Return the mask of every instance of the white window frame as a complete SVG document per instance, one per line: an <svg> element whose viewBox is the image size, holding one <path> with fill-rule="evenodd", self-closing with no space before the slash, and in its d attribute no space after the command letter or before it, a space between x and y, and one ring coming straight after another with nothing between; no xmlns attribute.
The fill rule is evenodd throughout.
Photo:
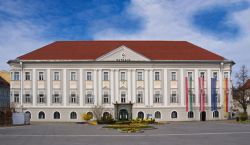
<svg viewBox="0 0 250 145"><path fill-rule="evenodd" d="M78 102L78 97L77 99L78 95L77 97L77 91L73 90L71 90L70 92L70 96L69 100L70 98L70 103L73 104L77 104ZM73 96L71 95L75 95L74 98L74 102L73 100Z"/></svg>
<svg viewBox="0 0 250 145"><path fill-rule="evenodd" d="M19 71L15 71L11 73L14 74L12 76L12 80L17 81L21 80L20 79L20 72Z"/></svg>
<svg viewBox="0 0 250 145"><path fill-rule="evenodd" d="M55 71L54 73L53 71L53 80L56 81L60 81L60 72L59 71Z"/></svg>
<svg viewBox="0 0 250 145"><path fill-rule="evenodd" d="M194 73L191 71L189 71L187 72L188 80L190 80L190 73L191 75L191 79L194 80L194 75L193 77Z"/></svg>
<svg viewBox="0 0 250 145"><path fill-rule="evenodd" d="M171 71L171 81L176 81L177 79L177 72L175 71Z"/></svg>
<svg viewBox="0 0 250 145"><path fill-rule="evenodd" d="M41 103L46 103L46 101L45 92L43 91L38 91L38 99L37 97L38 101L36 102ZM42 99L44 101L41 101L41 99L39 98L44 98ZM40 95L43 95L43 97L40 97Z"/></svg>
<svg viewBox="0 0 250 145"><path fill-rule="evenodd" d="M136 97L137 95L136 99L136 103L143 103L143 99L144 101L143 97L144 95L142 90L138 90L137 93ZM139 100L139 95L141 95L140 99Z"/></svg>
<svg viewBox="0 0 250 145"><path fill-rule="evenodd" d="M24 80L29 81L31 80L31 72L27 71L24 73Z"/></svg>
<svg viewBox="0 0 250 145"><path fill-rule="evenodd" d="M160 71L155 71L154 74L154 80L156 81L160 81L161 80ZM156 74L158 73L158 78Z"/></svg>
<svg viewBox="0 0 250 145"><path fill-rule="evenodd" d="M38 80L40 81L44 81L45 79L45 72L43 71L38 71Z"/></svg>
<svg viewBox="0 0 250 145"><path fill-rule="evenodd" d="M103 81L109 81L109 72L108 71L104 71L103 74Z"/></svg>
<svg viewBox="0 0 250 145"><path fill-rule="evenodd" d="M121 91L120 98L121 103L126 103L126 102L127 98L126 100L127 94L125 91ZM123 96L124 94L124 98Z"/></svg>
<svg viewBox="0 0 250 145"><path fill-rule="evenodd" d="M143 72L141 71L137 71L137 81L143 81L144 80L143 77ZM139 75L140 74L142 75Z"/></svg>
<svg viewBox="0 0 250 145"><path fill-rule="evenodd" d="M229 78L229 72L225 71L224 73L223 71L223 78L226 79L224 78Z"/></svg>
<svg viewBox="0 0 250 145"><path fill-rule="evenodd" d="M77 75L76 71L71 71L70 74L70 80L72 81L76 81L77 79Z"/></svg>
<svg viewBox="0 0 250 145"><path fill-rule="evenodd" d="M86 74L86 80L88 81L92 81L93 80L92 77L92 71L87 71Z"/></svg>
<svg viewBox="0 0 250 145"><path fill-rule="evenodd" d="M124 71L120 71L120 81L126 81L126 72ZM125 76L122 75L123 73L124 75Z"/></svg>

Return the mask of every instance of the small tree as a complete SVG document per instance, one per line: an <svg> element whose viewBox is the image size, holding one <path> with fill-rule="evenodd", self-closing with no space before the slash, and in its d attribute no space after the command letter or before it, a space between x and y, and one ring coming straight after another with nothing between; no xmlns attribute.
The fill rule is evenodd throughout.
<svg viewBox="0 0 250 145"><path fill-rule="evenodd" d="M239 72L237 72L235 77L236 79L236 85L237 86L233 87L233 96L234 100L236 100L239 104L242 109L243 109L244 113L247 113L248 98L250 97L250 92L249 88L244 87L244 86L249 78L248 75L248 70L246 66L244 65L240 68Z"/></svg>
<svg viewBox="0 0 250 145"><path fill-rule="evenodd" d="M97 120L101 120L102 115L104 108L101 106L94 106L92 109L94 116Z"/></svg>

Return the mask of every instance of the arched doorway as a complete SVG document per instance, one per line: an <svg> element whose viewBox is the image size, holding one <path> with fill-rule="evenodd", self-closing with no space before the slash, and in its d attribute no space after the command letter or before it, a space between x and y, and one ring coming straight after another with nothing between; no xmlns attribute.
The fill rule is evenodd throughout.
<svg viewBox="0 0 250 145"><path fill-rule="evenodd" d="M128 111L125 109L121 109L119 112L119 120L128 120Z"/></svg>
<svg viewBox="0 0 250 145"><path fill-rule="evenodd" d="M138 111L138 118L140 119L144 119L144 113L140 111L139 113Z"/></svg>
<svg viewBox="0 0 250 145"><path fill-rule="evenodd" d="M206 112L204 111L200 113L200 121L206 121Z"/></svg>
<svg viewBox="0 0 250 145"><path fill-rule="evenodd" d="M31 113L28 111L25 112L29 117L31 120Z"/></svg>

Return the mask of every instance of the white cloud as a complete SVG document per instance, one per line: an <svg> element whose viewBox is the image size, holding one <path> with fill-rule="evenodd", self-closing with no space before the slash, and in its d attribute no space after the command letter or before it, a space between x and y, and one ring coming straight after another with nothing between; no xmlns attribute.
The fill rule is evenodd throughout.
<svg viewBox="0 0 250 145"><path fill-rule="evenodd" d="M38 48L48 43L48 41L40 37L41 30L42 32L44 28L40 26L34 24L27 21L12 22L6 21L0 25L0 51L1 57L0 68L3 69L8 70L9 68L7 63L6 62L11 59L15 59L15 58L32 50L35 48Z"/></svg>
<svg viewBox="0 0 250 145"><path fill-rule="evenodd" d="M220 40L213 36L198 31L195 27L190 24L190 18L192 13L205 7L210 6L217 4L226 4L229 2L237 2L233 1L221 0L223 1L211 0L208 1L200 0L193 1L189 0L185 1L181 0L171 1L160 0L152 1L147 1L135 0L127 7L127 13L139 16L144 22L144 24L141 31L133 34L125 34L120 32L116 29L110 29L95 33L95 39L131 39L138 40L143 39L148 40L186 40L219 54L226 58L234 60L236 63L236 71L240 65L246 64L250 70L250 58L248 53L247 53L250 49L250 10L249 8L245 10L233 13L232 17L241 28L244 32L243 36L237 39L233 40Z"/></svg>

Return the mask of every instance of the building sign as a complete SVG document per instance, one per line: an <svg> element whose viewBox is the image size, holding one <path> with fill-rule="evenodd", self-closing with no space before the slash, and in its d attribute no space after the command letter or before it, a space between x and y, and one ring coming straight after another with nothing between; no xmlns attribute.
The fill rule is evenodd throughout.
<svg viewBox="0 0 250 145"><path fill-rule="evenodd" d="M120 59L116 59L116 61L122 61L127 62L125 61L129 61L131 60L126 58L126 54L124 53L123 52Z"/></svg>

